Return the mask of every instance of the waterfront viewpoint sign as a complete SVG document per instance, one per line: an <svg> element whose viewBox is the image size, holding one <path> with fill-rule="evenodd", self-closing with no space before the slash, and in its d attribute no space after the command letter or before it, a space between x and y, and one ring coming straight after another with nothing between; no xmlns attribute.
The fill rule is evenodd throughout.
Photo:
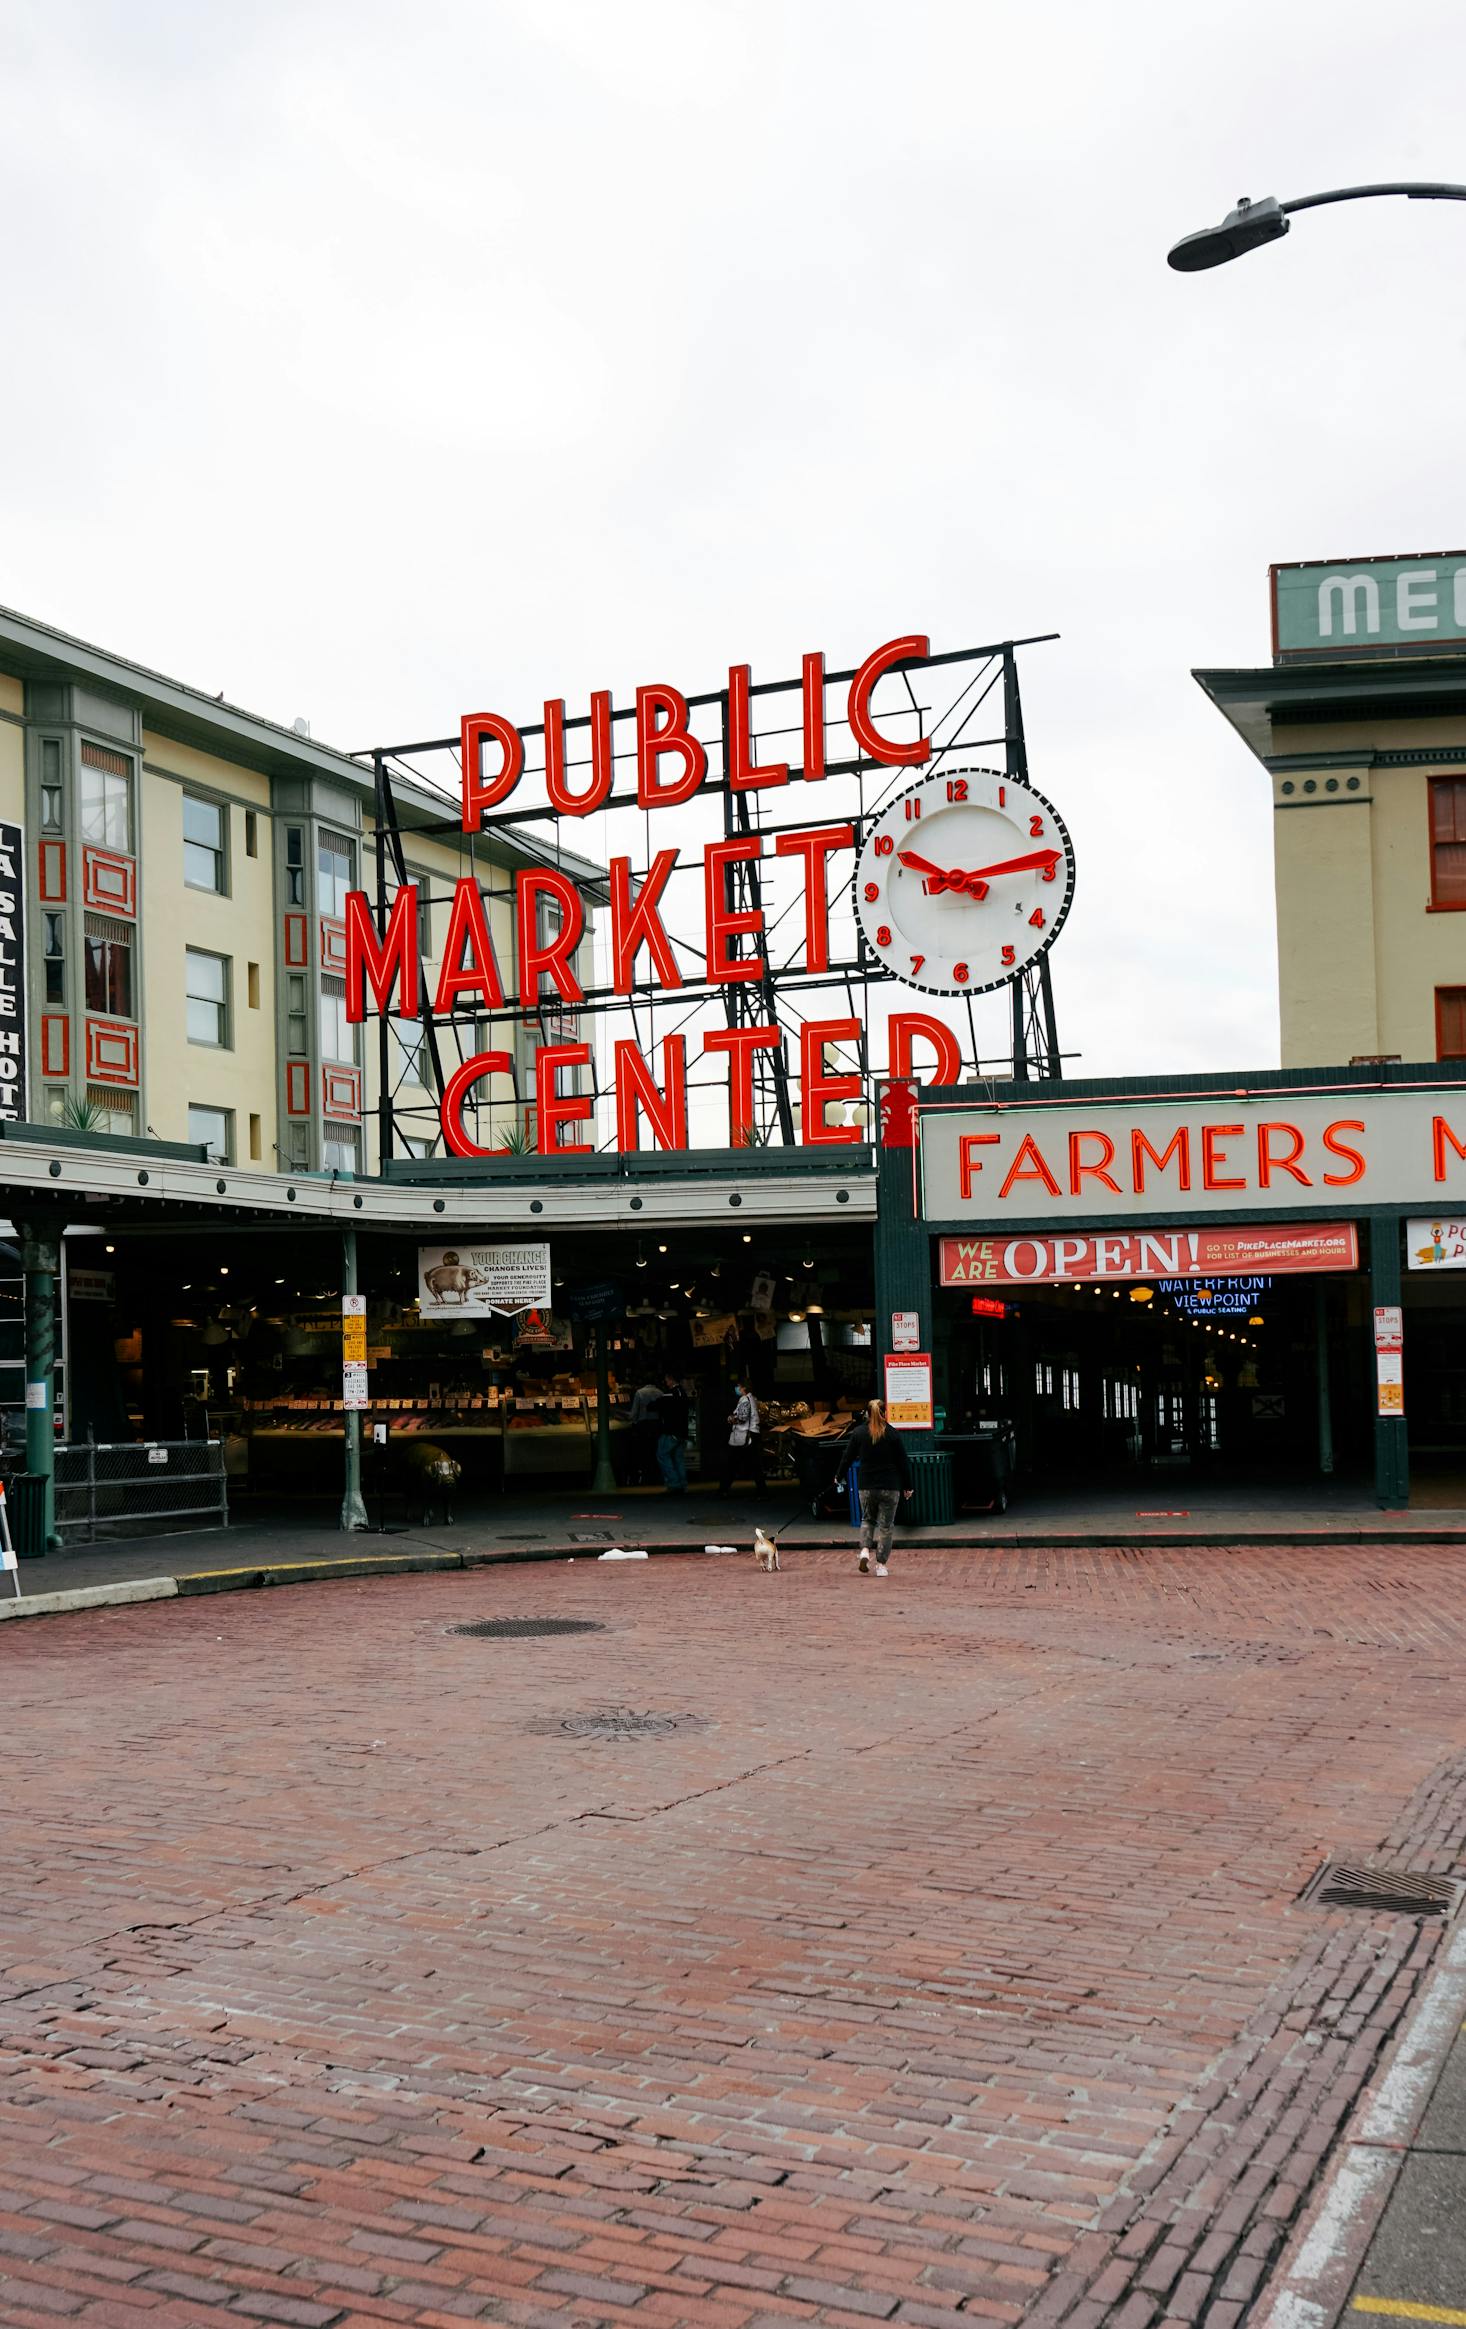
<svg viewBox="0 0 1466 2329"><path fill-rule="evenodd" d="M1159 1218L1175 1224L1227 1213L1343 1214L1358 1208L1466 1202L1466 1091L1459 1086L1417 1090L1265 1091L1174 1099L981 1108L922 1108L919 1124L923 1214L932 1223L991 1226ZM1244 1257L1248 1268L1281 1265Z"/></svg>
<svg viewBox="0 0 1466 2329"><path fill-rule="evenodd" d="M1466 641L1466 550L1397 558L1305 562L1271 567L1274 654L1278 657L1407 650Z"/></svg>

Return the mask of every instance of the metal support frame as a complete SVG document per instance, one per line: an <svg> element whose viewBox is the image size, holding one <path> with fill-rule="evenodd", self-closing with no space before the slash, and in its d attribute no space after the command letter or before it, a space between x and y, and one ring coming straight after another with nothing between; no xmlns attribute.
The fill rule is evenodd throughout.
<svg viewBox="0 0 1466 2329"><path fill-rule="evenodd" d="M25 1398L26 1469L31 1476L44 1480L44 1540L48 1551L57 1541L55 1523L55 1432L54 1427L55 1299L60 1267L60 1225L20 1222L21 1254L24 1278Z"/></svg>
<svg viewBox="0 0 1466 2329"><path fill-rule="evenodd" d="M344 1473L340 1525L343 1531L364 1531L370 1526L362 1492L361 1412L357 1409L343 1409ZM341 1232L342 1254L342 1295L353 1296L359 1291L356 1230L353 1226L344 1226Z"/></svg>
<svg viewBox="0 0 1466 2329"><path fill-rule="evenodd" d="M1011 983L1012 1029L1012 1075L1014 1082L1063 1076L1051 977L1051 948L1046 948L1036 965L1026 966ZM1011 646L1003 649L1005 772L1026 786L1029 774L1016 656Z"/></svg>

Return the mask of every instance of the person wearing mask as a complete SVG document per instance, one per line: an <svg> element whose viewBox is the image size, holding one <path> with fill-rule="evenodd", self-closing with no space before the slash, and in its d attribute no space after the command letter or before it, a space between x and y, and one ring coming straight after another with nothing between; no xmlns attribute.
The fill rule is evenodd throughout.
<svg viewBox="0 0 1466 2329"><path fill-rule="evenodd" d="M665 1373L658 1409L660 1429L656 1451L658 1466L668 1495L685 1495L687 1491L686 1451L689 1427L690 1408L687 1393L671 1370Z"/></svg>
<svg viewBox="0 0 1466 2329"><path fill-rule="evenodd" d="M843 1444L837 1488L843 1488L850 1468L859 1465L858 1494L862 1521L858 1567L861 1574L868 1574L873 1553L878 1577L887 1577L896 1512L903 1498L910 1499L913 1489L907 1452L900 1435L890 1426L884 1403L877 1398L869 1403L864 1420Z"/></svg>
<svg viewBox="0 0 1466 2329"><path fill-rule="evenodd" d="M734 1405L728 1419L728 1439L725 1447L719 1495L727 1495L736 1476L751 1475L756 1492L763 1493L765 1484L760 1411L744 1376L734 1380Z"/></svg>
<svg viewBox="0 0 1466 2329"><path fill-rule="evenodd" d="M650 1371L645 1381L634 1393L628 1413L628 1421L632 1435L632 1462L637 1486L652 1484L657 1476L657 1446L661 1431L661 1415L662 1385Z"/></svg>

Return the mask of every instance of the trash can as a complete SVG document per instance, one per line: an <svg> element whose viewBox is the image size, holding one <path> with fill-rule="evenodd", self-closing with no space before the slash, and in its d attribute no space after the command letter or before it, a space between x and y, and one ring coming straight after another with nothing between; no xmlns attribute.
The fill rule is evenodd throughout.
<svg viewBox="0 0 1466 2329"><path fill-rule="evenodd" d="M955 1512L952 1465L950 1457L942 1452L911 1454L910 1462L914 1492L910 1507L913 1520L919 1525L938 1525L952 1522Z"/></svg>
<svg viewBox="0 0 1466 2329"><path fill-rule="evenodd" d="M42 1476L23 1473L11 1473L5 1483L6 1507L11 1540L19 1559L41 1559L46 1555L45 1519L46 1505L46 1481Z"/></svg>

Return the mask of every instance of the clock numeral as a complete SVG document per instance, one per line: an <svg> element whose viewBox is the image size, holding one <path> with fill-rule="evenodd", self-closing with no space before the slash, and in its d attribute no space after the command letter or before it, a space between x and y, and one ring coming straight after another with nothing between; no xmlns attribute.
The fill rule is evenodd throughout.
<svg viewBox="0 0 1466 2329"><path fill-rule="evenodd" d="M914 954L911 958L911 977L915 977L920 973L925 961L924 955Z"/></svg>
<svg viewBox="0 0 1466 2329"><path fill-rule="evenodd" d="M882 924L877 927L875 934L875 944L882 949L889 948L892 944L892 931L890 925Z"/></svg>
<svg viewBox="0 0 1466 2329"><path fill-rule="evenodd" d="M919 798L908 797L904 803L905 816L907 821L916 821L920 819L922 812L922 804Z"/></svg>
<svg viewBox="0 0 1466 2329"><path fill-rule="evenodd" d="M946 797L949 803L965 803L968 799L968 785L965 778L959 777L947 780Z"/></svg>
<svg viewBox="0 0 1466 2329"><path fill-rule="evenodd" d="M1035 814L1030 817L1030 838L1042 839L1044 831L1043 818Z"/></svg>
<svg viewBox="0 0 1466 2329"><path fill-rule="evenodd" d="M874 903L878 901L880 893L879 884L873 881L867 881L863 888L863 898L866 903Z"/></svg>
<svg viewBox="0 0 1466 2329"><path fill-rule="evenodd" d="M1029 925L1040 930L1046 926L1045 916L1042 908L1036 908L1029 918Z"/></svg>
<svg viewBox="0 0 1466 2329"><path fill-rule="evenodd" d="M1057 859L1046 866L1041 877L1046 882L1051 882L1056 878L1057 868Z"/></svg>
<svg viewBox="0 0 1466 2329"><path fill-rule="evenodd" d="M1001 951L1001 967L1006 968L1013 967L1016 960L1016 954L1015 947L1010 944L1003 944Z"/></svg>
<svg viewBox="0 0 1466 2329"><path fill-rule="evenodd" d="M881 834L876 837L874 844L874 852L876 856L885 857L893 854L895 845L893 836L886 834Z"/></svg>
<svg viewBox="0 0 1466 2329"><path fill-rule="evenodd" d="M954 964L952 972L954 983L965 984L969 979L969 966L965 963L959 962Z"/></svg>

